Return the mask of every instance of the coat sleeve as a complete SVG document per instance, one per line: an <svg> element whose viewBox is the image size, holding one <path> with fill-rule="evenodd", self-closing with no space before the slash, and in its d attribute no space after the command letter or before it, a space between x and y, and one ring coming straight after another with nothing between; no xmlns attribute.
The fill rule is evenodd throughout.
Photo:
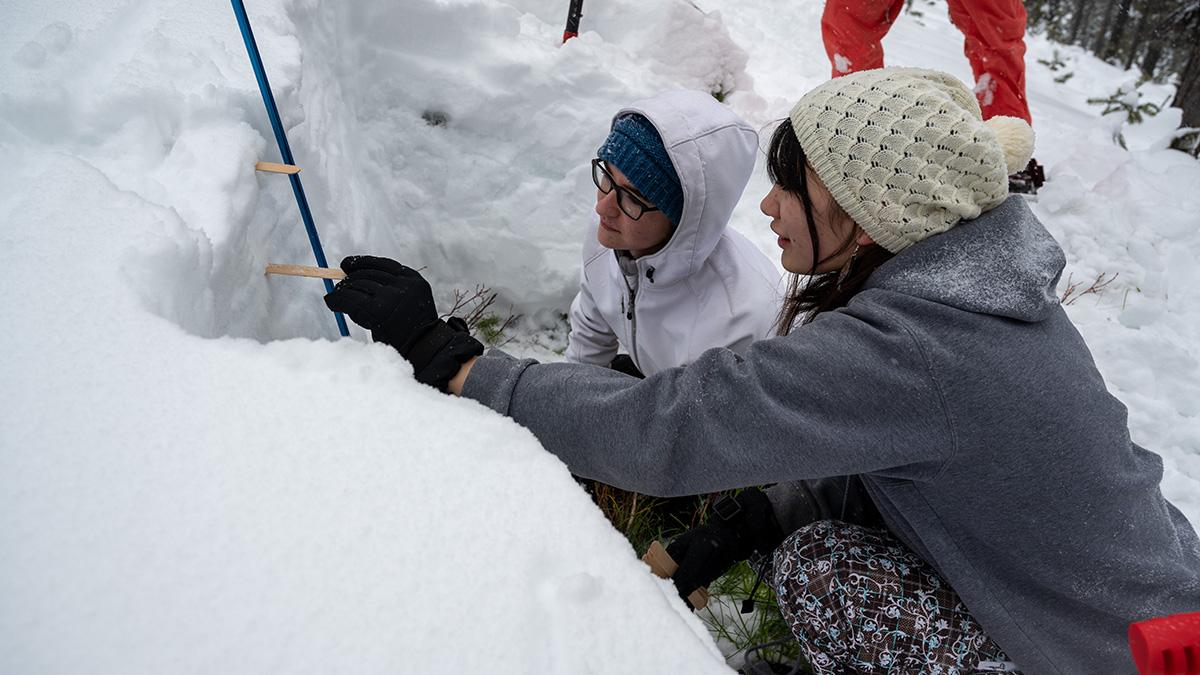
<svg viewBox="0 0 1200 675"><path fill-rule="evenodd" d="M863 473L916 481L933 476L954 453L953 435L939 385L913 333L881 306L856 298L849 308L828 313L789 335L755 342L743 357L727 349L711 349L687 367L668 369L642 381L602 368L573 364L540 364L493 353L477 360L462 392L530 428L547 450L559 456L575 474L627 489L658 496L693 494L779 482Z"/></svg>
<svg viewBox="0 0 1200 675"><path fill-rule="evenodd" d="M606 366L617 356L619 345L618 339L605 320L600 315L586 278L581 280L580 290L571 305L569 316L571 326L568 338L568 343L564 356L568 362Z"/></svg>

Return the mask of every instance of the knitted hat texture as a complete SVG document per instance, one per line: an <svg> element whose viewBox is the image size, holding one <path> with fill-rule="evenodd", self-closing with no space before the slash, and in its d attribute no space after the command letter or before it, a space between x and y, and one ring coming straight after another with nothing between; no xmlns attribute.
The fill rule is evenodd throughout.
<svg viewBox="0 0 1200 675"><path fill-rule="evenodd" d="M1024 121L1000 116L983 123L980 107L972 91L956 78L941 72L910 68L885 68L855 73L831 80L804 95L791 111L790 121L810 164L840 206L879 244L894 254L934 234L944 232L962 220L971 220L1004 201L1008 194L1008 175L1025 167L1033 150L1033 131Z"/></svg>
<svg viewBox="0 0 1200 675"><path fill-rule="evenodd" d="M660 136L651 122L642 115L630 114L621 117L614 123L610 134L596 154L599 158L619 169L629 180L638 192L664 213L677 226L681 218L683 207L683 193L681 183Z"/></svg>

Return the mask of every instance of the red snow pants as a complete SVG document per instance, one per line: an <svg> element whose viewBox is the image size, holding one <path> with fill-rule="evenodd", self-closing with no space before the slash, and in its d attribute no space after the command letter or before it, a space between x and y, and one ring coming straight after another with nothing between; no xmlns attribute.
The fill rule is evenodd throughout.
<svg viewBox="0 0 1200 675"><path fill-rule="evenodd" d="M1024 35L1026 24L1026 13L1021 0L948 0L949 16L965 37L964 51L971 65L976 83L975 91L985 119L998 115L1018 117L1032 123L1025 95ZM859 71L884 67L882 41L903 7L905 0L827 0L821 22L824 45L832 66L832 77Z"/></svg>

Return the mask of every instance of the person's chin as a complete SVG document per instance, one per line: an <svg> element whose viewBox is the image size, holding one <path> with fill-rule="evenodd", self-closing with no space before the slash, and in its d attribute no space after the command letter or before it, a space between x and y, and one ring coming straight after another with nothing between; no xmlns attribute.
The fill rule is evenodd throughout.
<svg viewBox="0 0 1200 675"><path fill-rule="evenodd" d="M788 272L798 274L809 274L810 268L804 265L798 264L800 261L795 260L793 256L789 255L789 251L785 250L781 253L781 266Z"/></svg>
<svg viewBox="0 0 1200 675"><path fill-rule="evenodd" d="M619 234L601 227L598 232L597 239L600 244L606 248L615 249L625 248Z"/></svg>

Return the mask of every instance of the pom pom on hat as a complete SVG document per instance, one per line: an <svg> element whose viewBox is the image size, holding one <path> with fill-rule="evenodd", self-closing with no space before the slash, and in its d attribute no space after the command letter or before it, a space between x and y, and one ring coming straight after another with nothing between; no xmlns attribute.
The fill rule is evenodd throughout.
<svg viewBox="0 0 1200 675"><path fill-rule="evenodd" d="M954 77L937 71L912 68L887 68L857 72L828 81L803 96L791 111L790 122L809 163L836 201L877 244L894 253L997 206L1007 198L1009 167L1019 171L1032 153L1033 131L1006 120L984 125L979 105L972 91Z"/></svg>
<svg viewBox="0 0 1200 675"><path fill-rule="evenodd" d="M1025 168L1032 157L1034 149L1035 137L1033 130L1025 120L1019 118L1006 116L995 116L985 121L985 125L992 129L1004 151L1007 174L1013 174Z"/></svg>

